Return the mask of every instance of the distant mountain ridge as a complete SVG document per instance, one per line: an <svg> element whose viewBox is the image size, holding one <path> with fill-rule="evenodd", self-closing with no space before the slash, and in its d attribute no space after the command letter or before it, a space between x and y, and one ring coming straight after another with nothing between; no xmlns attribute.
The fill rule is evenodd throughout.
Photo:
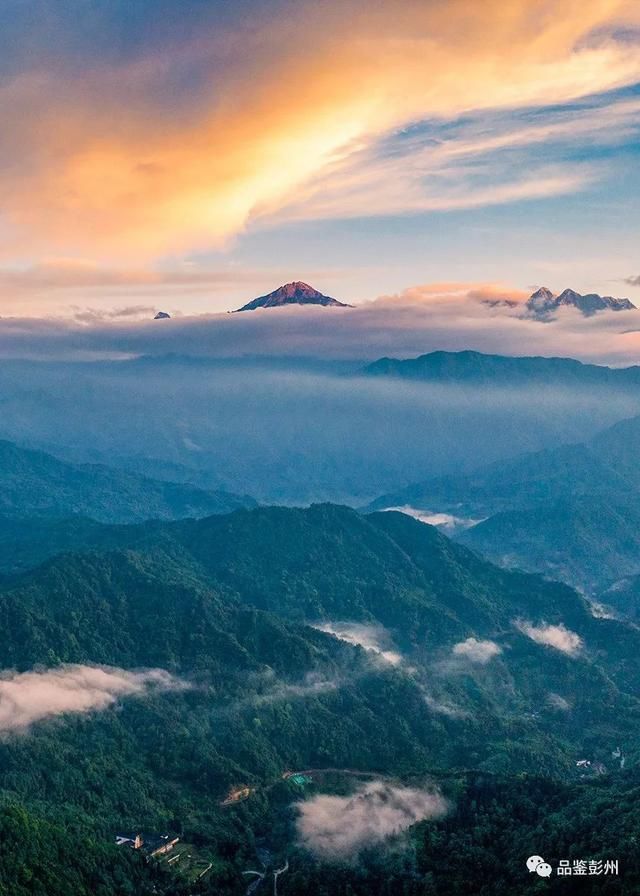
<svg viewBox="0 0 640 896"><path fill-rule="evenodd" d="M436 351L410 359L382 358L366 366L361 373L366 376L387 376L426 381L505 385L509 386L540 382L562 385L601 385L609 387L636 387L640 385L640 366L616 368L583 363L574 359L536 356L526 357L517 357L487 354L475 351L467 350L458 352Z"/></svg>
<svg viewBox="0 0 640 896"><path fill-rule="evenodd" d="M581 294L572 289L568 288L556 296L548 287L540 287L530 297L526 303L527 310L538 316L548 316L562 307L574 307L586 316L590 316L600 311L609 310L615 311L632 310L637 310L635 305L627 298L615 298L611 296L601 296L595 293Z"/></svg>
<svg viewBox="0 0 640 896"><path fill-rule="evenodd" d="M295 304L300 305L316 305L326 307L353 307L336 299L323 294L305 282L299 281L293 281L282 286L268 294L254 299L235 311L234 313L255 310L261 308L272 308Z"/></svg>

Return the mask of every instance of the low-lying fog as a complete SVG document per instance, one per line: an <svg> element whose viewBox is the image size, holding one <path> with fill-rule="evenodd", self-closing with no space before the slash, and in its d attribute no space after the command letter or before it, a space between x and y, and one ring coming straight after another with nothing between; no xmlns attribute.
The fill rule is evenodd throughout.
<svg viewBox="0 0 640 896"><path fill-rule="evenodd" d="M249 494L263 502L305 503L322 499L361 505L381 494L435 474L465 470L515 453L583 439L617 420L640 413L640 400L623 393L540 387L497 389L449 386L365 377L328 364L319 369L291 361L280 365L233 361L222 363L170 358L122 362L72 363L5 362L0 370L0 437L48 450L64 459L112 464L156 476Z"/></svg>

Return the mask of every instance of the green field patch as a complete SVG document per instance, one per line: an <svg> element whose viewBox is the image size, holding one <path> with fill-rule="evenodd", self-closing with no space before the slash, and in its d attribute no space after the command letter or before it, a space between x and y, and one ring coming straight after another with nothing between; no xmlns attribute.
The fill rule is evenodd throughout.
<svg viewBox="0 0 640 896"><path fill-rule="evenodd" d="M180 842L170 852L164 855L158 860L167 868L192 883L209 875L216 868L218 861L213 853L208 850L199 848L191 844Z"/></svg>

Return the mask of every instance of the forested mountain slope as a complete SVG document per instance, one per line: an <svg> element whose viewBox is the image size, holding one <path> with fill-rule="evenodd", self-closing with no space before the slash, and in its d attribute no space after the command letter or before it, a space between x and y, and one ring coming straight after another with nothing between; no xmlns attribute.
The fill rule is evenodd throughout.
<svg viewBox="0 0 640 896"><path fill-rule="evenodd" d="M432 775L452 805L451 821L419 828L414 836L427 839L452 826L464 837L462 809L480 774L489 794L498 775L538 774L558 779L567 787L564 812L578 799L576 761L582 758L609 765L611 751L622 742L630 769L640 758L634 744L640 720L640 632L620 621L593 618L585 601L571 589L536 577L499 569L430 527L395 512L363 516L347 508L321 504L307 509L260 508L201 520L113 527L77 519L56 528L50 521L12 532L12 550L20 552L23 572L6 576L0 588L0 630L12 635L0 640L0 667L26 673L39 669L63 676L75 668L112 667L130 675L151 668L171 677L171 685L132 694L92 712L54 713L0 739L0 805L14 807L3 817L11 843L28 827L36 832L23 860L38 880L47 880L40 838L60 839L61 870L75 881L69 894L118 892L109 875L126 875L129 866L114 849L112 866L107 860L115 831L139 827L175 830L211 855L212 869L200 892L244 893L241 872L252 860L256 836L267 837L270 849L290 855L295 873L282 881L282 893L295 893L304 879L309 892L321 893L322 868L295 844L295 792L281 777L287 769L353 769L410 783ZM131 892L143 894L154 883L158 893L199 892L156 868L133 865ZM390 865L386 876L402 887L433 872L426 853L408 873ZM366 885L375 893L381 877L375 868L343 873L344 889ZM219 805L228 789L243 784L256 790L237 809ZM69 843L81 836L86 844L81 864L71 856ZM49 556L45 561L38 528L49 536ZM525 797L516 787L508 796L517 806Z"/></svg>

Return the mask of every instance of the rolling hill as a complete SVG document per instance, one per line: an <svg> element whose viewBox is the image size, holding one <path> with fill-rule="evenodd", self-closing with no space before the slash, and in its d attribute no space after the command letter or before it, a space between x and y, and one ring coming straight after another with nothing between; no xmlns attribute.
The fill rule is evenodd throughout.
<svg viewBox="0 0 640 896"><path fill-rule="evenodd" d="M253 499L220 491L208 491L187 485L162 481L100 465L66 463L42 451L26 449L7 441L0 441L0 514L5 516L26 517L38 516L55 517L86 515L105 522L129 522L154 518L169 519L229 512L239 507L255 506Z"/></svg>

